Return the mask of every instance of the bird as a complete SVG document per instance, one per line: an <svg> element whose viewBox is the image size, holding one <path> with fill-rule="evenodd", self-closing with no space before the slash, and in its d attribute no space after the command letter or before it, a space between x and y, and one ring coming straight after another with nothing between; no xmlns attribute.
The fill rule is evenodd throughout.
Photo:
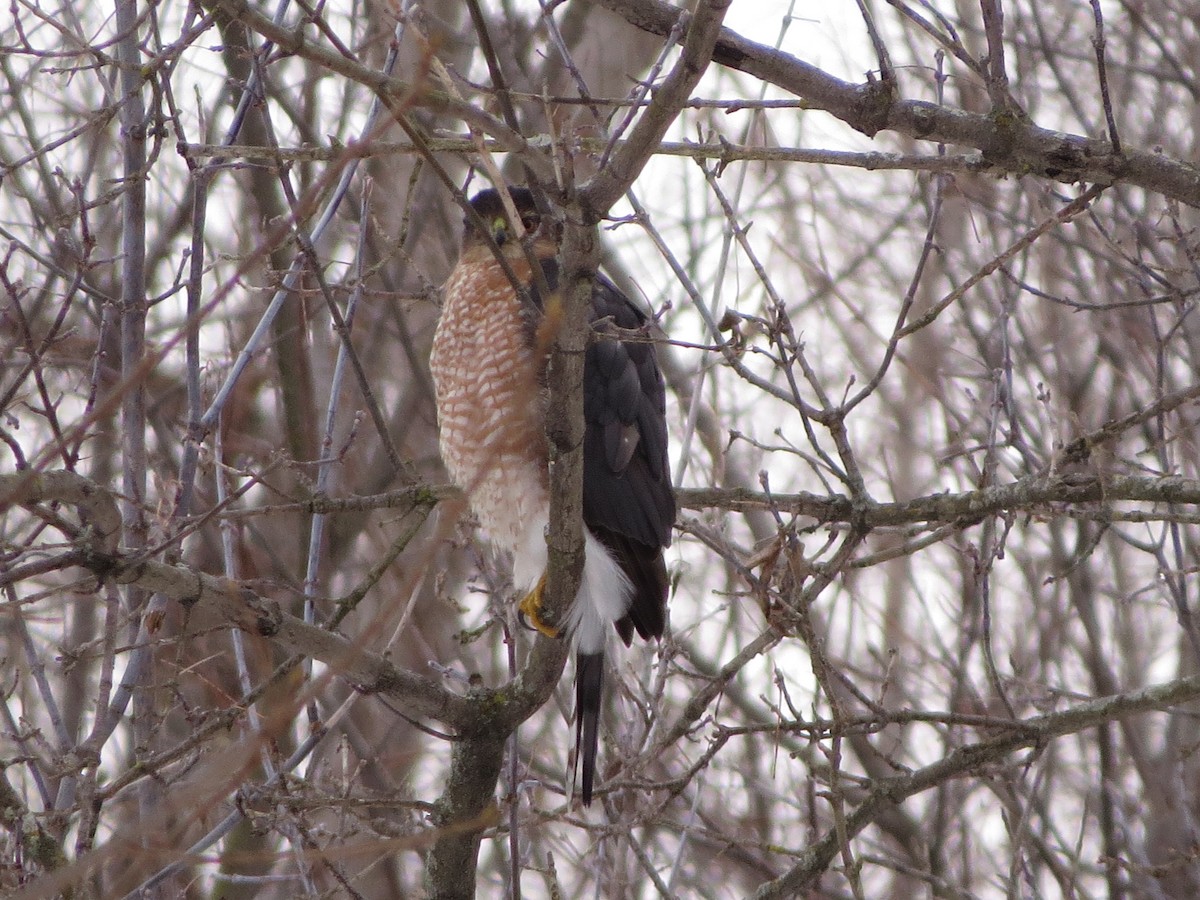
<svg viewBox="0 0 1200 900"><path fill-rule="evenodd" d="M676 507L670 472L664 384L647 315L602 274L597 273L586 309L592 332L584 363L583 517L585 559L580 587L559 630L545 625L538 616L545 579L550 486L545 424L549 393L547 369L560 304L558 249L561 230L549 215L543 218L528 187L505 187L521 222L510 221L499 189L485 188L470 199L458 261L444 284L441 309L432 344L430 366L435 391L441 455L451 479L462 491L491 544L512 554L513 586L524 595L518 606L532 624L550 635L570 637L575 657L575 775L582 769L580 799L590 807L595 786L606 649L613 629L627 648L635 631L645 641L661 639L666 625L669 584L664 552L670 546ZM542 270L537 279L531 260Z"/></svg>

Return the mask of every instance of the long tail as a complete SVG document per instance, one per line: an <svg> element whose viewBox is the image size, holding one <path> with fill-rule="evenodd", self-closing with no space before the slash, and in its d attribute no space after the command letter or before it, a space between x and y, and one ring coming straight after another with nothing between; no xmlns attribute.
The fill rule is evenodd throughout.
<svg viewBox="0 0 1200 900"><path fill-rule="evenodd" d="M604 654L602 649L599 653L577 653L576 662L576 768L582 763L582 800L585 806L591 805L598 749L598 739L599 721L602 703Z"/></svg>
<svg viewBox="0 0 1200 900"><path fill-rule="evenodd" d="M609 633L616 622L624 618L629 610L633 588L628 577L617 560L591 532L587 529L584 570L579 594L572 606L568 624L576 653L576 772L582 764L582 801L590 806L595 780L603 686L604 652Z"/></svg>

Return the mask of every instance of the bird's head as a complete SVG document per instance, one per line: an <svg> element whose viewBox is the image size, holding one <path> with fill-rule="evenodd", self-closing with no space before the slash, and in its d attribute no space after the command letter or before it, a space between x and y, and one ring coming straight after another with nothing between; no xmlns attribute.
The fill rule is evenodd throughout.
<svg viewBox="0 0 1200 900"><path fill-rule="evenodd" d="M550 237L541 233L542 220L531 191L527 188L510 186L508 190L518 217L518 222L514 223L505 207L501 193L495 189L487 189L476 194L470 201L470 205L497 246L508 255L513 251L520 252L519 245L520 240L527 237L537 240ZM464 218L463 250L473 245L487 245L487 241L479 232L479 227L474 217L469 215Z"/></svg>

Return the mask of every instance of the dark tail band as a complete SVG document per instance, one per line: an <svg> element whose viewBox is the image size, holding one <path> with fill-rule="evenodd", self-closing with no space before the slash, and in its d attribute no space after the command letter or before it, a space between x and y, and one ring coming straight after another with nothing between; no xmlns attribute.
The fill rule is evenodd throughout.
<svg viewBox="0 0 1200 900"><path fill-rule="evenodd" d="M582 787L581 794L584 805L590 805L592 798L598 749L598 734L600 714L602 703L604 656L601 652L593 654L578 654L576 661L576 768L582 763Z"/></svg>

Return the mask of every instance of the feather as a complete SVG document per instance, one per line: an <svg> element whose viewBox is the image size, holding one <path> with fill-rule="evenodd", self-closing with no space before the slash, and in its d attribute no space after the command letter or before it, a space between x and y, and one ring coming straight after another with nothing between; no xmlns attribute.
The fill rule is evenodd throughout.
<svg viewBox="0 0 1200 900"><path fill-rule="evenodd" d="M603 686L604 652L596 653L578 653L576 660L576 749L575 764L577 769L582 764L581 794L584 805L591 805L598 749L598 732Z"/></svg>

